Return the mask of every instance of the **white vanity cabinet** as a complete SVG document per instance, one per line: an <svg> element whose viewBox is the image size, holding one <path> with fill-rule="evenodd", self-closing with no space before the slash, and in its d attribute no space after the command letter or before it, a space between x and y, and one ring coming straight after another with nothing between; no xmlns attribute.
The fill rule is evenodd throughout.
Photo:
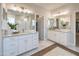
<svg viewBox="0 0 79 59"><path fill-rule="evenodd" d="M0 56L2 56L2 38L0 38Z"/></svg>
<svg viewBox="0 0 79 59"><path fill-rule="evenodd" d="M65 45L67 45L68 38L68 34L70 33L64 32L60 32L58 39L59 37L59 43Z"/></svg>
<svg viewBox="0 0 79 59"><path fill-rule="evenodd" d="M39 43L38 38L38 32L34 32L36 33L31 33L25 34L21 35L23 34L20 35L8 37L5 37L3 40L3 55L6 56L13 56L18 55L31 50L38 47Z"/></svg>
<svg viewBox="0 0 79 59"><path fill-rule="evenodd" d="M18 54L24 53L26 50L27 42L27 38L26 37L28 36L24 35L26 36L23 35L21 36L16 37L18 38Z"/></svg>
<svg viewBox="0 0 79 59"><path fill-rule="evenodd" d="M27 35L25 43L26 45L26 50L29 51L33 49L32 46L33 46L32 41L33 39L34 41L33 37L33 35L36 35L34 34L30 35ZM35 43L36 42L34 42L34 43Z"/></svg>
<svg viewBox="0 0 79 59"><path fill-rule="evenodd" d="M6 56L17 55L18 51L17 53L18 43L18 39L17 41L15 37L6 37L8 38L4 38L3 41L3 55Z"/></svg>
<svg viewBox="0 0 79 59"><path fill-rule="evenodd" d="M54 32L52 31L48 31L48 39L53 41L57 38L54 36L56 36Z"/></svg>
<svg viewBox="0 0 79 59"><path fill-rule="evenodd" d="M18 51L19 49L19 54L24 53L22 52L26 52L38 47L39 43L38 45L39 42L38 39L38 33L31 33L33 34L24 35L20 37L19 38L18 44L19 42L18 46L19 44L18 48L19 47Z"/></svg>
<svg viewBox="0 0 79 59"><path fill-rule="evenodd" d="M68 32L56 31L48 31L48 39L54 41L63 45L68 45L68 43L70 32L68 30Z"/></svg>
<svg viewBox="0 0 79 59"><path fill-rule="evenodd" d="M32 44L32 48L35 48L39 46L39 45L38 42L39 44L38 35L39 37L38 33L35 33L33 36Z"/></svg>
<svg viewBox="0 0 79 59"><path fill-rule="evenodd" d="M63 45L67 45L68 42L67 42L69 39L68 35L70 34L67 32L56 32L58 33L56 37L57 37L57 41L55 42L62 44Z"/></svg>

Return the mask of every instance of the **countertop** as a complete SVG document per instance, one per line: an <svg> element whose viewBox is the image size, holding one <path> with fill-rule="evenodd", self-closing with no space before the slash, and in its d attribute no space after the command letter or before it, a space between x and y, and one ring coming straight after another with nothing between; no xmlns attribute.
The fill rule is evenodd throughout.
<svg viewBox="0 0 79 59"><path fill-rule="evenodd" d="M6 35L2 36L5 38L6 37L10 37L23 35L32 34L37 32L33 30L27 30L27 31L23 33L19 33Z"/></svg>
<svg viewBox="0 0 79 59"><path fill-rule="evenodd" d="M62 32L70 32L70 30L68 29L56 29L54 30L48 30L51 31Z"/></svg>

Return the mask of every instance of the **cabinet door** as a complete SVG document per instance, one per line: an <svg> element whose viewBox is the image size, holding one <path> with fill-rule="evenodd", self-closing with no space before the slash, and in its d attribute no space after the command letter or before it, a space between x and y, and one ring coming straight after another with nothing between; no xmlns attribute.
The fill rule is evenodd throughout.
<svg viewBox="0 0 79 59"><path fill-rule="evenodd" d="M19 49L19 54L26 52L32 49L32 39L33 39L31 34L27 35L24 35L20 37L19 36L19 40L18 44L19 42L18 46L19 44L19 48L18 51Z"/></svg>
<svg viewBox="0 0 79 59"><path fill-rule="evenodd" d="M52 40L52 35L51 31L48 31L48 39L51 40Z"/></svg>
<svg viewBox="0 0 79 59"><path fill-rule="evenodd" d="M3 54L6 56L8 56L13 55L11 56L17 55L17 40L16 39L12 37L7 37L9 38L4 38L3 41Z"/></svg>
<svg viewBox="0 0 79 59"><path fill-rule="evenodd" d="M2 56L2 38L0 38L0 56Z"/></svg>
<svg viewBox="0 0 79 59"><path fill-rule="evenodd" d="M58 43L58 32L54 32L56 33L53 33L53 37L55 38L52 40Z"/></svg>
<svg viewBox="0 0 79 59"><path fill-rule="evenodd" d="M33 37L32 39L32 34L31 34L27 35L26 39L27 37L27 42L24 43L27 44L27 49L26 47L27 51L28 51L34 48L31 46L33 46L32 43Z"/></svg>
<svg viewBox="0 0 79 59"><path fill-rule="evenodd" d="M54 41L56 40L56 37L54 36L56 36L54 31L48 31L48 39Z"/></svg>
<svg viewBox="0 0 79 59"><path fill-rule="evenodd" d="M57 42L57 33L55 32L53 32L52 36L52 40L56 42Z"/></svg>
<svg viewBox="0 0 79 59"><path fill-rule="evenodd" d="M33 35L32 46L33 48L37 48L39 45L38 34L39 33L34 33Z"/></svg>
<svg viewBox="0 0 79 59"><path fill-rule="evenodd" d="M24 37L26 36L19 36L18 39L19 37L18 43L18 47L19 49L18 50L19 54L26 52L27 43L28 42L24 40L28 39ZM25 44L25 42L26 42L26 43Z"/></svg>
<svg viewBox="0 0 79 59"><path fill-rule="evenodd" d="M66 33L61 32L59 36L60 38L59 43L65 45L67 44L67 37Z"/></svg>

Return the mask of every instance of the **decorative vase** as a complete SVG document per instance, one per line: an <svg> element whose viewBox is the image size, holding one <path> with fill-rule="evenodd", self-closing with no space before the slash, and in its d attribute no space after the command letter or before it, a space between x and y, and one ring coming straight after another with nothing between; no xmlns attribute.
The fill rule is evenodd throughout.
<svg viewBox="0 0 79 59"><path fill-rule="evenodd" d="M15 29L11 29L12 34L13 33L17 31Z"/></svg>

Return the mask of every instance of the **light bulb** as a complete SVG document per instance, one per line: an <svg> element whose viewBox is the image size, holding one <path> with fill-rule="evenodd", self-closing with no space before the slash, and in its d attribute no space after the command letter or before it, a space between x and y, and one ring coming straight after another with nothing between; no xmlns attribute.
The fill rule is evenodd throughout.
<svg viewBox="0 0 79 59"><path fill-rule="evenodd" d="M27 18L26 18L23 20L27 22Z"/></svg>

